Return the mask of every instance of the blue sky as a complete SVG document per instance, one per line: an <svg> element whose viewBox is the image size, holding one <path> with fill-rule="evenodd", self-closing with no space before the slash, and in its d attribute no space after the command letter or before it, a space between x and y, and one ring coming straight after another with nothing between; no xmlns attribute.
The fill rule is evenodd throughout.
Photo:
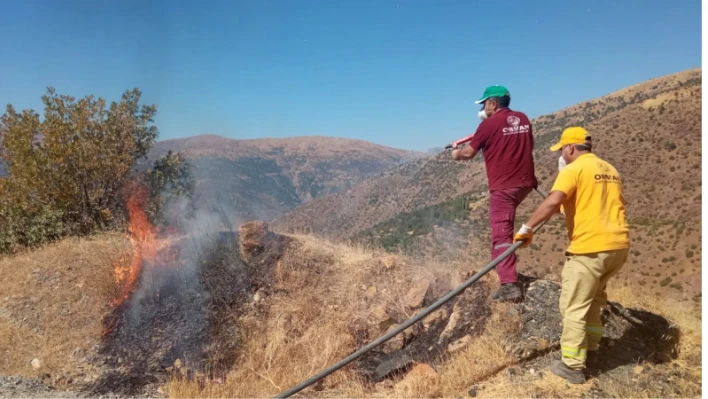
<svg viewBox="0 0 708 399"><path fill-rule="evenodd" d="M134 1L4 1L0 21L3 30L0 69L0 103L39 110L46 86L54 86L59 93L81 97L92 94L116 101L127 88L140 87L144 102L158 104L157 124L163 139L210 133L235 138L250 138L318 135L356 138L399 148L421 150L444 145L476 130L478 106L473 103L488 84L505 84L512 93L511 107L534 117L655 77L701 66L701 4L699 0L677 0L671 7L666 0L566 0L504 1L335 0Z"/></svg>

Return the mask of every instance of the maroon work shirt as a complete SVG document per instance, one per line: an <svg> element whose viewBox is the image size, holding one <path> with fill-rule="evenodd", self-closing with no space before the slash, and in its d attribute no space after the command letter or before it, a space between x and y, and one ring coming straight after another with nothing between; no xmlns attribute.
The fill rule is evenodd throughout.
<svg viewBox="0 0 708 399"><path fill-rule="evenodd" d="M533 155L534 143L531 124L528 118L524 113L503 108L490 117L482 121L469 144L477 151L482 151L485 162L489 191L518 187L537 187L538 183L535 176Z"/></svg>

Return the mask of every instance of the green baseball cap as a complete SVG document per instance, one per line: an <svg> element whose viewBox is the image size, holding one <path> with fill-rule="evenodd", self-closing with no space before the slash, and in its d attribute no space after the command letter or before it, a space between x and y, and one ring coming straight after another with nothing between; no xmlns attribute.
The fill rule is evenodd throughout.
<svg viewBox="0 0 708 399"><path fill-rule="evenodd" d="M506 87L498 85L493 85L495 86L490 86L486 88L483 95L479 100L475 101L476 104L480 104L487 100L488 98L493 97L501 97L507 95L511 96Z"/></svg>

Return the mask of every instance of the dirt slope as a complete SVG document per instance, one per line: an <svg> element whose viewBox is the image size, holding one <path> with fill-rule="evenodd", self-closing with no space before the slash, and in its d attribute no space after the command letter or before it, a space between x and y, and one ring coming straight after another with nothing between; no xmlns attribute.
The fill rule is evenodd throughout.
<svg viewBox="0 0 708 399"><path fill-rule="evenodd" d="M237 140L213 135L201 135L182 139L167 140L156 143L142 167L171 150L180 151L195 162L197 182L195 199L199 207L221 207L235 225L251 219L263 219L268 220L312 199L346 189L367 178L371 178L391 167L423 155L418 153L376 145L365 141L327 137L301 137L274 139Z"/></svg>

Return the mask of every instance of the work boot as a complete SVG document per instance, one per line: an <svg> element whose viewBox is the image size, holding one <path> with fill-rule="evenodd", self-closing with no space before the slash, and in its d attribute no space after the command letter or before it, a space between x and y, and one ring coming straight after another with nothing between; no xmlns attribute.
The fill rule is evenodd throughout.
<svg viewBox="0 0 708 399"><path fill-rule="evenodd" d="M552 360L550 368L552 373L558 376L566 379L569 383L574 384L581 384L585 382L585 376L583 370L575 370L570 368L561 361L563 360Z"/></svg>
<svg viewBox="0 0 708 399"><path fill-rule="evenodd" d="M516 283L509 283L505 284L502 284L498 290L492 294L491 298L494 300L503 301L516 301L521 299L522 295L521 290Z"/></svg>

